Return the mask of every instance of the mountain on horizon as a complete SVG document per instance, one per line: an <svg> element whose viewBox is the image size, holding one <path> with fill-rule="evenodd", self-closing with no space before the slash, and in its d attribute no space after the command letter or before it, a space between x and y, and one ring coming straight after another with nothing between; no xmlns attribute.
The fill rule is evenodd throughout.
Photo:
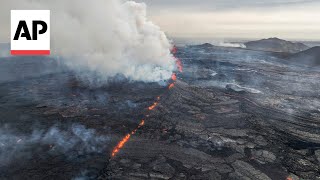
<svg viewBox="0 0 320 180"><path fill-rule="evenodd" d="M278 52L293 53L297 53L308 49L309 48L308 46L304 44L299 42L297 43L277 38L267 38L269 39L265 39L254 41L250 41L246 43L245 44L245 45L247 49L263 51Z"/></svg>
<svg viewBox="0 0 320 180"><path fill-rule="evenodd" d="M313 47L304 51L296 53L289 57L289 60L296 63L303 64L311 66L319 66L320 64L320 46L317 46Z"/></svg>

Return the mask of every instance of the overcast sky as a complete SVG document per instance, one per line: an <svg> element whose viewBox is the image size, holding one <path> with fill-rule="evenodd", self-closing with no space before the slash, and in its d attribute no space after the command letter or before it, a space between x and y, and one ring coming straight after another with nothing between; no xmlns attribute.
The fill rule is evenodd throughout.
<svg viewBox="0 0 320 180"><path fill-rule="evenodd" d="M320 40L320 0L139 0L137 1L144 2L148 5L148 16L167 33L170 37L200 37L223 38L258 38L277 37L289 39L306 40Z"/></svg>

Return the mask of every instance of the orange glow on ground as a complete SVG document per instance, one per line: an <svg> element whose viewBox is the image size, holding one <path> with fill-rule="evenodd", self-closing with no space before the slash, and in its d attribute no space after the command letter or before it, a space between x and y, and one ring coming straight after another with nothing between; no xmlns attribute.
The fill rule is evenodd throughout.
<svg viewBox="0 0 320 180"><path fill-rule="evenodd" d="M173 83L171 83L168 88L171 89L173 88L175 84Z"/></svg>
<svg viewBox="0 0 320 180"><path fill-rule="evenodd" d="M145 122L146 121L142 120L139 125L139 128L143 126L144 126Z"/></svg>
<svg viewBox="0 0 320 180"><path fill-rule="evenodd" d="M171 52L172 54L176 54L177 52L177 48L178 47L174 46L173 47L171 50Z"/></svg>
<svg viewBox="0 0 320 180"><path fill-rule="evenodd" d="M158 104L158 102L153 102L155 103L148 108L149 110L153 110Z"/></svg>
<svg viewBox="0 0 320 180"><path fill-rule="evenodd" d="M141 121L137 128L135 129L130 133L125 136L117 145L113 150L111 156L114 157L115 157L124 146L130 139L138 130L139 129L145 125L145 120L141 120ZM175 58L176 60L176 65L180 73L181 72L183 71L183 66L181 60L177 58ZM150 110L150 111L156 108L159 103L161 97L159 95L157 98L157 101L153 103L149 108L148 106L148 110ZM171 50L172 55L177 53L177 49L175 45ZM173 81L175 81L177 80L177 77L175 73L173 73L171 78L172 78ZM170 89L171 89L175 86L175 82L173 82L167 87ZM150 115L146 115L147 118ZM286 179L289 180L293 180L291 179Z"/></svg>
<svg viewBox="0 0 320 180"><path fill-rule="evenodd" d="M176 81L177 79L177 77L175 73L173 73L171 78L172 78L173 81Z"/></svg>
<svg viewBox="0 0 320 180"><path fill-rule="evenodd" d="M116 156L119 151L123 148L126 143L130 140L132 134L133 136L137 131L140 128L145 125L145 121L143 120L142 119L138 127L129 134L126 135L118 144L113 150L112 153L112 157Z"/></svg>
<svg viewBox="0 0 320 180"><path fill-rule="evenodd" d="M122 149L124 145L128 142L131 136L131 134L127 134L118 144L114 149L112 152L112 157L114 157L120 150L121 149Z"/></svg>
<svg viewBox="0 0 320 180"><path fill-rule="evenodd" d="M182 63L180 59L176 58L176 65L179 71L179 72L183 72L183 67Z"/></svg>

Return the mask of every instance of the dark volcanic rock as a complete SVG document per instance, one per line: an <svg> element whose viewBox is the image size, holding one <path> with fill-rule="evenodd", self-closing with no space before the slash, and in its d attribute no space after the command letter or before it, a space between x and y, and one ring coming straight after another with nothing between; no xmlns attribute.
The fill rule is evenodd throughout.
<svg viewBox="0 0 320 180"><path fill-rule="evenodd" d="M232 165L235 170L235 172L231 174L231 179L233 178L237 179L248 180L254 180L252 179L259 180L272 180L268 176L260 171L255 169L254 167L247 163L239 160L235 162Z"/></svg>
<svg viewBox="0 0 320 180"><path fill-rule="evenodd" d="M268 151L264 150L256 150L258 151L253 151L252 154L254 159L258 161L258 162L263 164L268 163L272 163L276 160L276 156L272 153Z"/></svg>
<svg viewBox="0 0 320 180"><path fill-rule="evenodd" d="M54 59L25 57L0 61L0 74L5 76L0 78L0 164L0 179L95 179L103 168L113 147L128 130L135 128L140 119L143 112L166 88L156 83L125 83L99 88L91 88L78 85L72 72L61 72ZM137 171L142 165L123 158L120 163L126 167L130 166ZM166 171L172 174L169 167L160 163L159 167L166 167ZM152 88L148 90L144 88Z"/></svg>
<svg viewBox="0 0 320 180"><path fill-rule="evenodd" d="M296 67L292 69L280 63L283 59L276 62L272 53L239 49L209 48L188 48L179 52L185 65L183 74L178 74L179 79L174 88L162 95L159 105L152 112L146 112L145 124L124 147L116 157L110 159L109 163L102 173L100 179L131 179L133 174L139 172L141 179L159 178L182 179L284 179L290 178L319 179L319 152L320 144L319 121L320 103L318 99L319 95L316 90L320 87L318 82L319 72L297 71ZM127 167L118 162L122 159L129 159L133 162L140 164L139 168ZM154 164L159 164L165 171L161 172ZM214 70L216 74L212 76L208 69Z"/></svg>
<svg viewBox="0 0 320 180"><path fill-rule="evenodd" d="M128 82L116 83L100 88L89 88L78 82L70 72L56 73L39 76L30 76L22 81L3 82L0 87L0 120L2 124L0 148L0 179L70 179L74 178L95 179L117 179L121 180L142 179L261 179L320 179L320 131L319 72L306 70L297 66L286 65L272 53L233 48L194 48L187 47L179 49L178 53L184 65L184 73L177 73L178 80L171 90L156 83ZM146 124L136 131L115 157L111 157L111 151L123 137L134 130L140 123L143 118ZM159 103L151 112L148 108L159 96L161 96ZM75 124L82 124L80 131L71 128ZM10 156L14 157L8 162L4 161ZM102 143L100 137L108 137ZM80 142L73 146L69 147L73 142ZM76 135L76 139L70 135Z"/></svg>
<svg viewBox="0 0 320 180"><path fill-rule="evenodd" d="M289 57L289 61L301 64L303 64L311 66L319 66L320 64L320 47L318 46L316 46L304 51L294 54L293 55Z"/></svg>
<svg viewBox="0 0 320 180"><path fill-rule="evenodd" d="M101 179L109 178L130 179L131 175L127 172L133 173L137 171L119 164L119 159L125 158L142 165L138 172L148 173L148 177L163 179L178 179L181 174L187 179L259 179L263 180L276 179L284 179L289 176L288 171L293 172L300 176L311 179L316 178L319 167L316 156L310 156L311 161L306 157L298 155L296 151L286 145L293 135L298 139L305 138L303 134L296 134L290 131L284 132L282 122L275 123L276 119L268 119L258 114L266 110L261 109L259 113L247 108L245 104L256 107L260 106L250 101L240 103L236 101L238 94L226 94L217 90L212 90L189 86L182 82L178 82L175 88L163 95L161 103L150 115L146 120L146 124L121 151L116 158L110 160L111 164L117 164L117 168L108 166ZM216 111L222 107L229 111ZM277 145L267 146L269 141ZM287 124L288 130L291 125Z"/></svg>
<svg viewBox="0 0 320 180"><path fill-rule="evenodd" d="M197 45L193 45L189 47L203 48L210 48L215 47L215 46L209 43L203 43L205 44Z"/></svg>
<svg viewBox="0 0 320 180"><path fill-rule="evenodd" d="M252 41L245 43L246 48L248 49L264 51L280 52L295 53L309 49L307 48L310 48L302 43L295 43L276 38L271 38L267 39L264 39L256 41Z"/></svg>
<svg viewBox="0 0 320 180"><path fill-rule="evenodd" d="M47 57L2 57L4 58L0 58L0 83L14 81L19 81L30 78L43 76L49 74L60 72L66 69L61 66L60 65L59 60Z"/></svg>

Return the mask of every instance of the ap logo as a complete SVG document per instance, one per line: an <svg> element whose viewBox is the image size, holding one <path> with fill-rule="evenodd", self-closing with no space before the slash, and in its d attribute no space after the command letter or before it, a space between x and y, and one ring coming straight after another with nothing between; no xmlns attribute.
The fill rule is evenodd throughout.
<svg viewBox="0 0 320 180"><path fill-rule="evenodd" d="M11 55L50 55L50 10L11 10Z"/></svg>

